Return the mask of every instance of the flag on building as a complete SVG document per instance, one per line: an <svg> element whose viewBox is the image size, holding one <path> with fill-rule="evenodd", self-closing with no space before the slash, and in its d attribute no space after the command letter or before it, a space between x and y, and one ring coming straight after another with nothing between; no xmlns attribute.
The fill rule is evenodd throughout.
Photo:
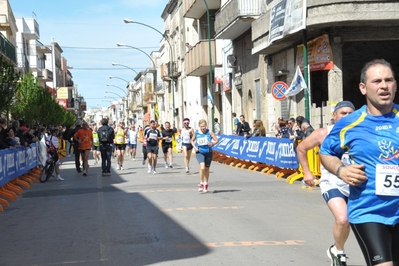
<svg viewBox="0 0 399 266"><path fill-rule="evenodd" d="M207 91L207 95L208 105L209 106L212 108L213 106L213 95L211 95L209 87L208 87Z"/></svg>
<svg viewBox="0 0 399 266"><path fill-rule="evenodd" d="M302 74L299 66L298 65L295 74L293 78L290 86L286 92L284 93L286 97L292 96L296 95L304 89L308 88L307 87L306 82L305 84L304 78Z"/></svg>

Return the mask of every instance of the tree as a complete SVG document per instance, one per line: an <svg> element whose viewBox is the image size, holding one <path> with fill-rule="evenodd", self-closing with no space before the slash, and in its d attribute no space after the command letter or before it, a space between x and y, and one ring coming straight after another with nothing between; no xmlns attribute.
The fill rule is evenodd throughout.
<svg viewBox="0 0 399 266"><path fill-rule="evenodd" d="M0 101L0 113L9 112L17 89L17 85L20 75L15 69L13 65L5 61L0 55L0 96L1 94Z"/></svg>

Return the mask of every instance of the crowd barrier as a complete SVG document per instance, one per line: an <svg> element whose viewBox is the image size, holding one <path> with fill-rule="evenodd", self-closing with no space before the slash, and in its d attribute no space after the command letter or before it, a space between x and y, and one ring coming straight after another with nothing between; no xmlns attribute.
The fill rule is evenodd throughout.
<svg viewBox="0 0 399 266"><path fill-rule="evenodd" d="M286 177L286 182L292 184L297 180L302 179L304 175L300 164L299 164L293 141L289 139L283 138L279 139L271 137L252 137L248 139L240 136L224 135L218 135L219 143L213 149L213 160L237 168L246 169L249 171L257 171L268 174L273 174L278 178ZM310 169L313 174L318 178L320 177L320 169L319 150L317 146L316 148L309 150L307 155Z"/></svg>
<svg viewBox="0 0 399 266"><path fill-rule="evenodd" d="M36 144L32 144L31 147L25 147L0 150L0 212L3 211L3 206L8 207L9 205L8 201L14 201L18 196L22 194L22 187L26 188L30 188L31 184L37 182L41 171L41 169L37 167L38 163L38 148Z"/></svg>

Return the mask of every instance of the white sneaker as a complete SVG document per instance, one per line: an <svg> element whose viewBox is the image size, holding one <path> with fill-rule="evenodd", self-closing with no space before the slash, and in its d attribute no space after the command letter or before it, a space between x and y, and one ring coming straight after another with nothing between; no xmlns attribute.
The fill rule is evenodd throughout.
<svg viewBox="0 0 399 266"><path fill-rule="evenodd" d="M136 158L133 158L133 161L136 161Z"/></svg>
<svg viewBox="0 0 399 266"><path fill-rule="evenodd" d="M152 172L153 176L154 175L156 174L156 170L154 169Z"/></svg>
<svg viewBox="0 0 399 266"><path fill-rule="evenodd" d="M186 173L189 173L190 172L189 167L186 167Z"/></svg>
<svg viewBox="0 0 399 266"><path fill-rule="evenodd" d="M149 167L148 170L149 175L150 174L152 170L152 167Z"/></svg>
<svg viewBox="0 0 399 266"><path fill-rule="evenodd" d="M173 163L170 163L169 167L172 168L173 168Z"/></svg>
<svg viewBox="0 0 399 266"><path fill-rule="evenodd" d="M65 156L69 158L72 156L70 155Z"/></svg>
<svg viewBox="0 0 399 266"><path fill-rule="evenodd" d="M121 168L119 164L118 163L117 170L121 170Z"/></svg>
<svg viewBox="0 0 399 266"><path fill-rule="evenodd" d="M123 170L125 169L121 166L123 165L120 165L120 169L118 170Z"/></svg>
<svg viewBox="0 0 399 266"><path fill-rule="evenodd" d="M63 181L64 179L59 175L57 175L56 180Z"/></svg>
<svg viewBox="0 0 399 266"><path fill-rule="evenodd" d="M169 168L169 166L167 162L165 162L165 168Z"/></svg>

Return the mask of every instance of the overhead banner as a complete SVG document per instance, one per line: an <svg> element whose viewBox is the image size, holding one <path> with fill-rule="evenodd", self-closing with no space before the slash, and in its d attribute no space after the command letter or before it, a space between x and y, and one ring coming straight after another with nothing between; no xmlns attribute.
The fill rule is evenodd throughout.
<svg viewBox="0 0 399 266"><path fill-rule="evenodd" d="M332 50L329 41L329 36L326 34L318 37L312 40L307 43L308 57L308 63L311 71L331 70L334 67ZM296 61L299 66L303 71L303 45L299 45L297 48L297 52Z"/></svg>
<svg viewBox="0 0 399 266"><path fill-rule="evenodd" d="M281 39L287 35L292 34L306 28L306 0L282 0L271 8L270 15L269 41L269 43Z"/></svg>
<svg viewBox="0 0 399 266"><path fill-rule="evenodd" d="M299 167L297 156L294 148L294 144L292 140L284 138L280 139L268 137L252 137L248 139L240 136L224 135L218 135L219 143L212 149L216 151L239 159L258 162L283 168L296 169Z"/></svg>

